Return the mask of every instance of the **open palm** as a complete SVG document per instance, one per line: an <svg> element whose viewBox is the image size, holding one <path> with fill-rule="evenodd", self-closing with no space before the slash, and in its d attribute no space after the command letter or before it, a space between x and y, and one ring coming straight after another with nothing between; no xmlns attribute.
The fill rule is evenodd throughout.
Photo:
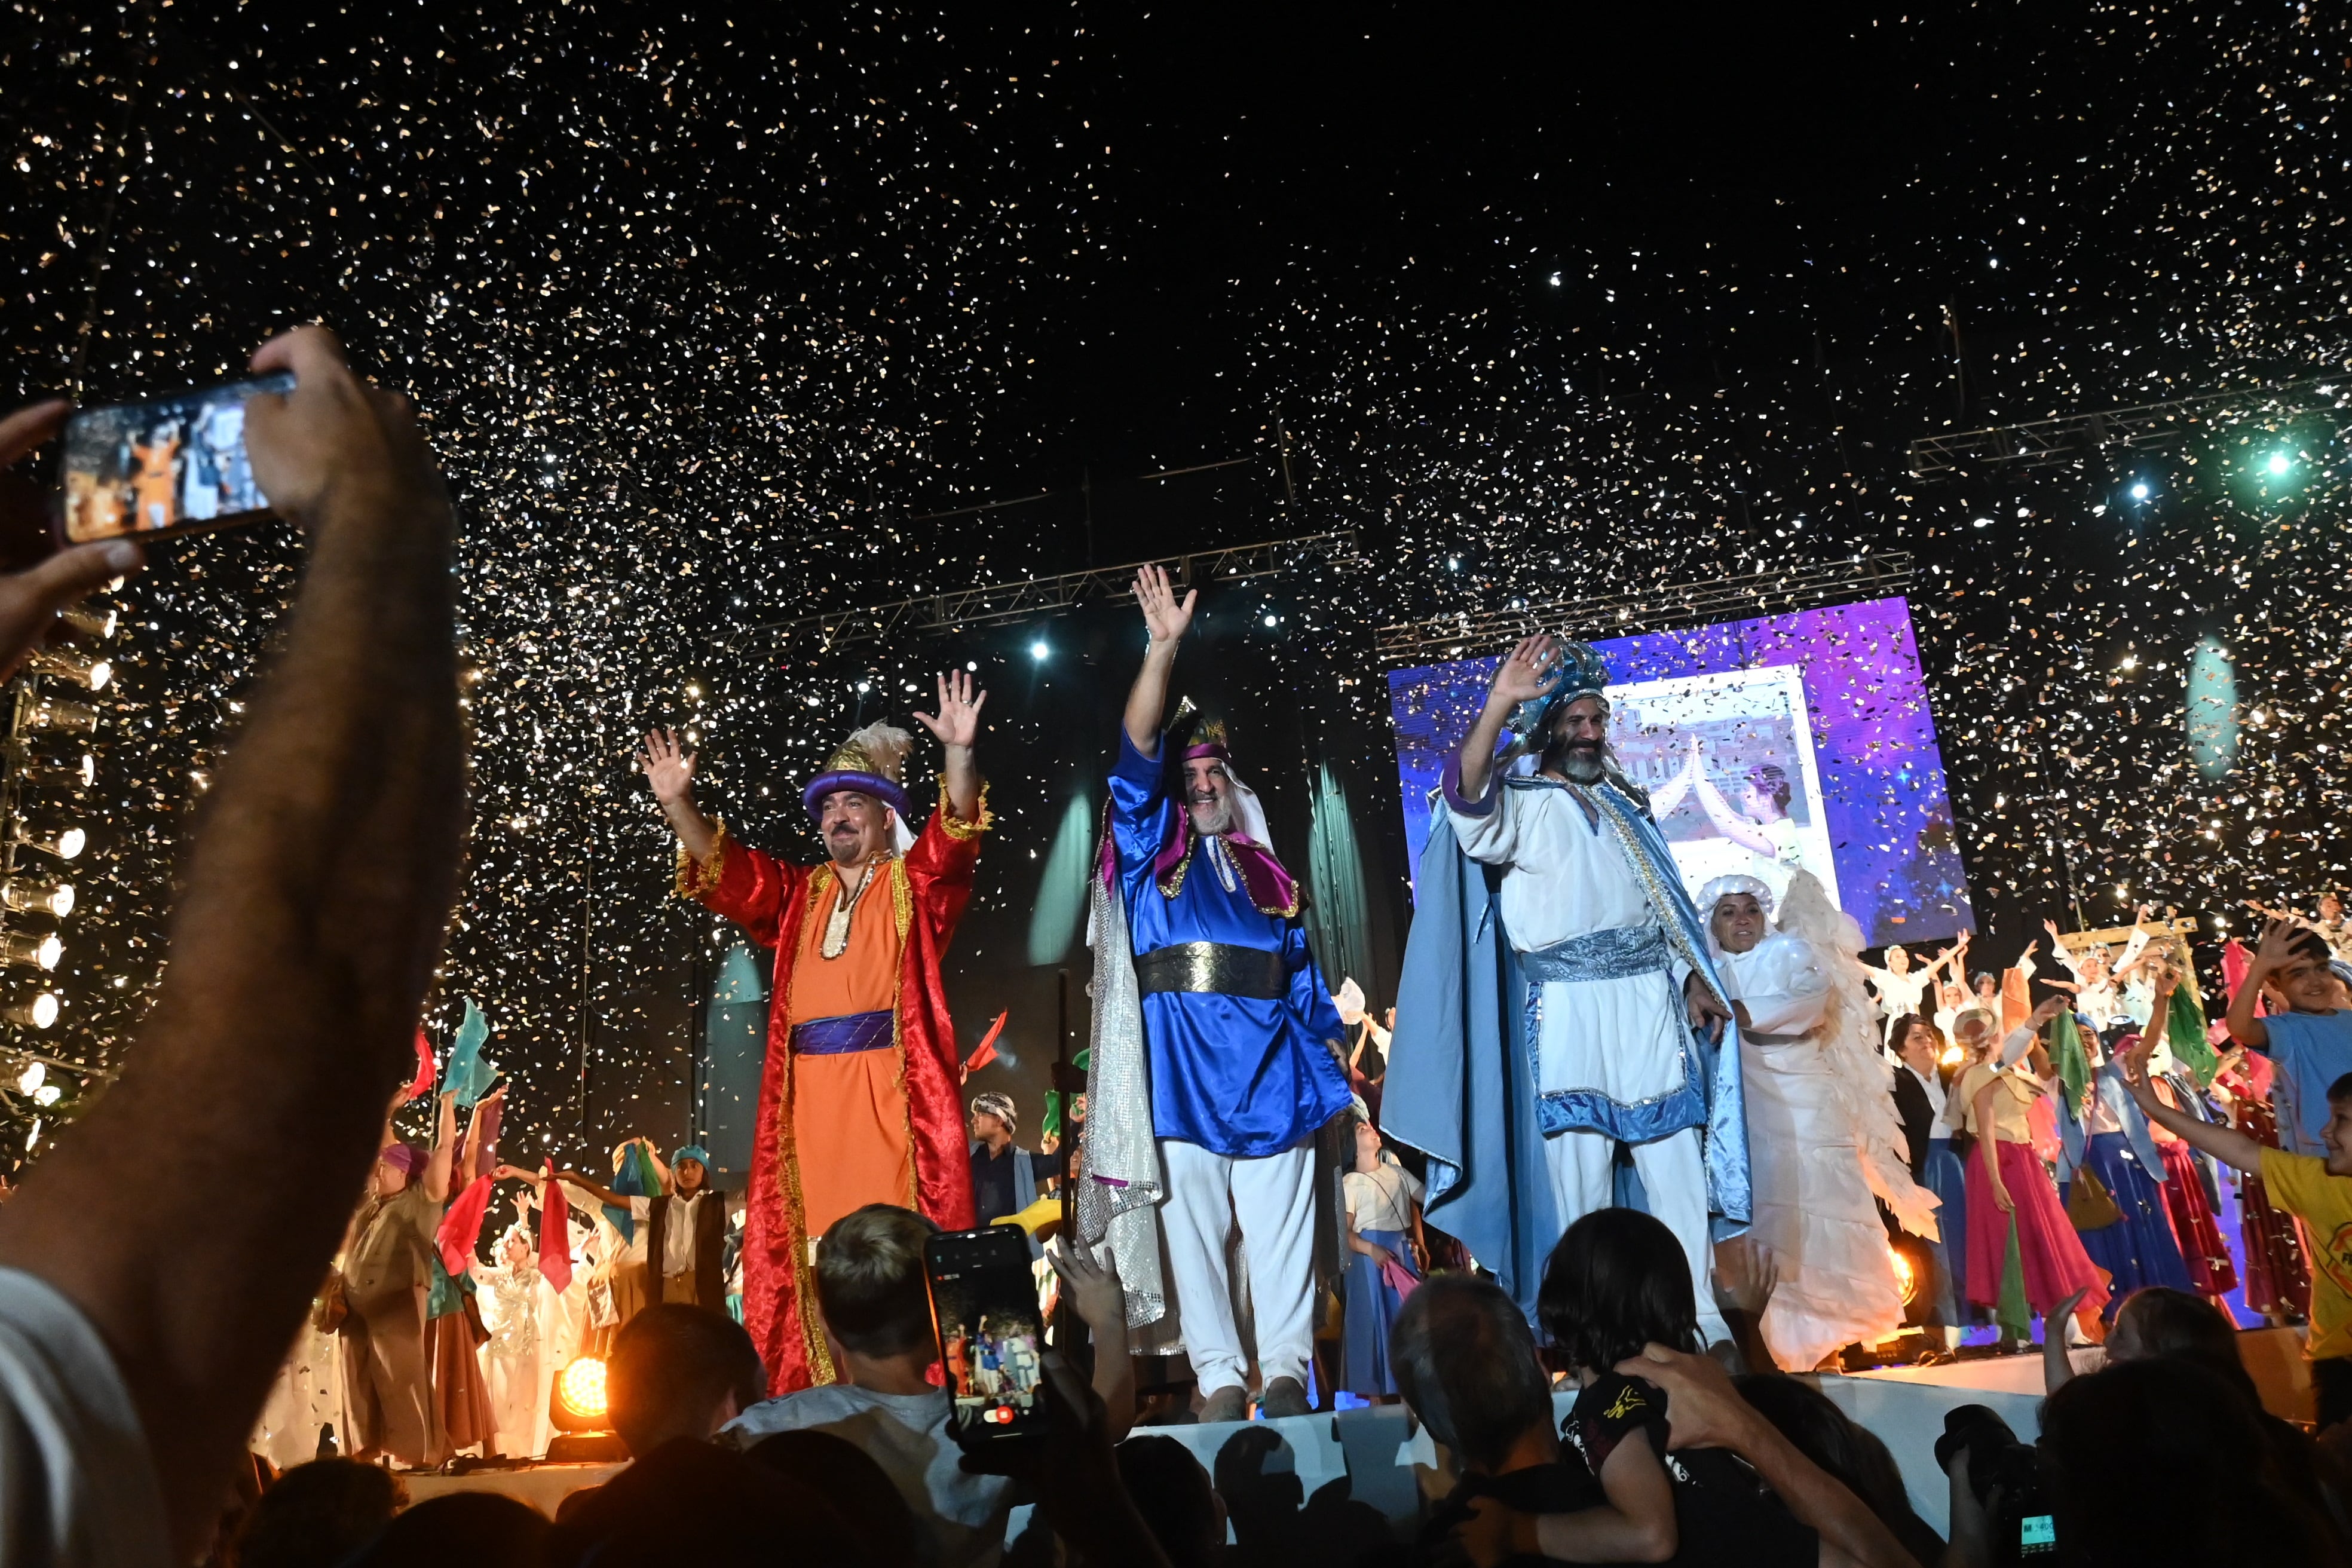
<svg viewBox="0 0 2352 1568"><path fill-rule="evenodd" d="M686 799L690 794L695 770L695 755L682 747L675 731L657 729L648 731L636 759L657 800L670 802Z"/></svg>
<svg viewBox="0 0 2352 1568"><path fill-rule="evenodd" d="M1153 642L1172 643L1181 639L1189 628L1197 599L1197 590L1187 592L1181 602L1177 600L1165 569L1148 563L1138 572L1134 591Z"/></svg>
<svg viewBox="0 0 2352 1568"><path fill-rule="evenodd" d="M936 715L919 711L913 716L946 746L970 748L975 744L979 727L979 716L987 694L979 689L968 671L938 675L939 710Z"/></svg>
<svg viewBox="0 0 2352 1568"><path fill-rule="evenodd" d="M1557 640L1547 635L1538 635L1522 640L1497 668L1492 685L1492 696L1516 704L1547 694L1557 682L1558 673L1554 667L1558 655Z"/></svg>

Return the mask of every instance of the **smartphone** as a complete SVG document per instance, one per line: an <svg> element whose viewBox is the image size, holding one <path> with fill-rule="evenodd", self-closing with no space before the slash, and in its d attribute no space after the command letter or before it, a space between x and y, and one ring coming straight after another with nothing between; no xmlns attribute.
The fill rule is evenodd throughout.
<svg viewBox="0 0 2352 1568"><path fill-rule="evenodd" d="M291 393L295 384L291 372L78 410L66 422L62 467L62 491L58 530L61 546L127 535L145 539L198 532L245 523L272 515L254 479L245 441L245 402L257 393Z"/></svg>
<svg viewBox="0 0 2352 1568"><path fill-rule="evenodd" d="M961 1445L1041 1435L1050 1423L1041 1390L1045 1338L1037 1289L1024 1233L1013 1226L933 1235L925 1245L925 1266L946 1384L954 1401L950 1432Z"/></svg>
<svg viewBox="0 0 2352 1568"><path fill-rule="evenodd" d="M2022 1516L2019 1522L2018 1556L2022 1557L2054 1555L2057 1550L2057 1540L2053 1515L2043 1513Z"/></svg>

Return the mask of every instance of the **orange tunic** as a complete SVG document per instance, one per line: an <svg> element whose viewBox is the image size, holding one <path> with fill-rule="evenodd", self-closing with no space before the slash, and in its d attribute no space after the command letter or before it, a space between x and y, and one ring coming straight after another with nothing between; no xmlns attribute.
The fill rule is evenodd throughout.
<svg viewBox="0 0 2352 1568"><path fill-rule="evenodd" d="M177 521L176 490L176 460L181 443L174 436L153 447L135 446L132 451L141 467L131 479L137 510L133 527L139 530L163 529Z"/></svg>
<svg viewBox="0 0 2352 1568"><path fill-rule="evenodd" d="M887 1202L915 1207L914 1167L908 1104L897 1050L878 1049L830 1055L795 1054L795 1094L802 1108L824 1107L824 1114L802 1117L797 1133L805 1237L818 1238L839 1218L867 1203ZM822 890L814 887L785 1001L786 1025L893 1009L902 950L888 893L890 868L884 863L868 873L873 881L853 908L846 949L829 960L822 952L829 916L837 905L841 886L827 868Z"/></svg>

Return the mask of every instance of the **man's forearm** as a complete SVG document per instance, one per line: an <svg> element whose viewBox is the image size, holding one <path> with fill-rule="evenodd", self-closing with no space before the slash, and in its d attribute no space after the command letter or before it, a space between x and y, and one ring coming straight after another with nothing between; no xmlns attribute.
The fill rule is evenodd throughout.
<svg viewBox="0 0 2352 1568"><path fill-rule="evenodd" d="M1140 755L1150 759L1157 757L1161 722L1165 713L1166 696L1178 644L1155 638L1150 643L1127 701L1123 721L1128 739Z"/></svg>
<svg viewBox="0 0 2352 1568"><path fill-rule="evenodd" d="M968 823L977 820L981 806L982 782L972 747L950 745L945 748L943 776L949 802L958 820Z"/></svg>
<svg viewBox="0 0 2352 1568"><path fill-rule="evenodd" d="M1511 710L1508 705L1498 707L1491 696L1461 746L1459 769L1464 796L1473 801L1482 798L1486 793L1496 745Z"/></svg>
<svg viewBox="0 0 2352 1568"><path fill-rule="evenodd" d="M661 809L683 847L698 862L707 861L716 842L716 826L698 811L689 797L660 800Z"/></svg>
<svg viewBox="0 0 2352 1568"><path fill-rule="evenodd" d="M128 1071L56 1151L0 1222L0 1260L35 1268L89 1311L115 1352L147 1431L180 1547L193 1548L216 1515L219 1489L361 1188L381 1133L384 1089L401 1076L453 898L463 803L452 623L449 510L437 487L365 486L354 476L324 499L313 521L315 544L281 657L263 679L205 805L171 934L171 965ZM237 1203L221 1205L203 1182L125 1189L110 1163L130 1148L172 1170L240 1169L265 1156L319 1179L242 1184Z"/></svg>
<svg viewBox="0 0 2352 1568"><path fill-rule="evenodd" d="M1915 1561L1882 1521L1853 1493L1795 1447L1779 1430L1758 1415L1741 1426L1730 1446L1789 1509L1791 1515L1865 1568L1916 1568Z"/></svg>

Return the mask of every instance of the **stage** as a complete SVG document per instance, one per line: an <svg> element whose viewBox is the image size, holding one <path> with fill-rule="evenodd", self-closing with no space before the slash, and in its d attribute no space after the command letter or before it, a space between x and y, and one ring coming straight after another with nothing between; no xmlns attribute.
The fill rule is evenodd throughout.
<svg viewBox="0 0 2352 1568"><path fill-rule="evenodd" d="M1256 1466L1259 1480L1299 1507L1324 1487L1344 1482L1348 1498L1376 1509L1401 1531L1418 1524L1426 1498L1443 1495L1451 1484L1434 1444L1399 1405L1259 1422L1138 1428L1181 1442L1213 1475L1234 1438L1253 1430L1271 1431L1277 1439ZM2039 1353L1966 1360L1933 1368L1895 1368L1853 1375L1819 1375L1811 1380L1845 1413L1886 1443L1903 1471L1912 1506L1941 1533L1948 1519L1947 1484L1932 1457L1947 1410L1979 1403L1997 1412L2024 1441L2038 1436L2043 1368ZM551 1515L571 1491L603 1482L621 1468L615 1465L539 1465L519 1469L404 1478L414 1501L456 1490L493 1490L515 1497ZM2280 1329L2242 1332L2240 1349L2272 1412L2292 1419L2310 1419L2311 1395L2299 1331ZM2077 1350L2073 1354L2077 1371L2093 1371L2104 1358L2101 1351ZM1234 1486L1230 1474L1243 1450L1234 1451L1220 1486ZM1556 1409L1564 1418L1573 1396L1557 1395ZM1016 1510L1009 1534L1019 1533L1026 1510Z"/></svg>

